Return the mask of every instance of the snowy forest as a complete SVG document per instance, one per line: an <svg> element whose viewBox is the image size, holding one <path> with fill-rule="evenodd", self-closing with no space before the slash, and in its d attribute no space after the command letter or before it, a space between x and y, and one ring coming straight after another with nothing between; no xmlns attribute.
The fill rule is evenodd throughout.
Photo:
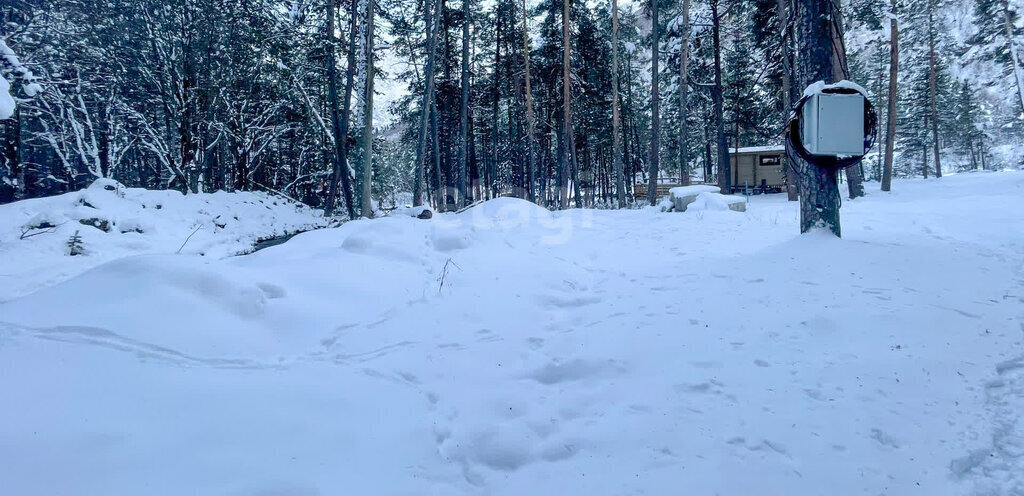
<svg viewBox="0 0 1024 496"><path fill-rule="evenodd" d="M669 495L1024 496L1024 143L1024 0L0 0L0 496Z"/></svg>
<svg viewBox="0 0 1024 496"><path fill-rule="evenodd" d="M729 148L780 144L788 109L801 90L792 84L794 4L787 0L534 1L348 0L8 0L0 8L1 85L10 87L9 119L0 121L0 203L81 189L97 178L112 178L128 186L193 191L269 191L352 218L402 204L427 202L443 211L495 196L514 195L550 207L625 205L635 202L632 185L655 177L715 183ZM838 78L860 82L879 113L877 150L846 174L854 197L861 181L883 181L886 136L892 129L892 176L907 177L1019 165L1024 93L1019 57L1022 30L1019 4L1005 0L835 0L831 14Z"/></svg>

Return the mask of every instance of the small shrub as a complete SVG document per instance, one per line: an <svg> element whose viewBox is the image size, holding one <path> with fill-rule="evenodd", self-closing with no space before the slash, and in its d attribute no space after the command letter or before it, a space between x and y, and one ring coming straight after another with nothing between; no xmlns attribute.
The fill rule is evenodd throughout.
<svg viewBox="0 0 1024 496"><path fill-rule="evenodd" d="M70 256L74 256L86 254L85 253L83 242L78 230L76 230L66 243L67 254Z"/></svg>

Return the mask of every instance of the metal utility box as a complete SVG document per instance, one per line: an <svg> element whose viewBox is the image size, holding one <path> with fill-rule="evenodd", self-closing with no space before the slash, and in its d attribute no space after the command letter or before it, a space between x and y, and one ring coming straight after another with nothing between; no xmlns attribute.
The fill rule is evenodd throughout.
<svg viewBox="0 0 1024 496"><path fill-rule="evenodd" d="M864 156L865 126L865 99L863 95L842 93L818 93L810 96L803 106L801 137L803 144L808 153L815 156L854 157Z"/></svg>

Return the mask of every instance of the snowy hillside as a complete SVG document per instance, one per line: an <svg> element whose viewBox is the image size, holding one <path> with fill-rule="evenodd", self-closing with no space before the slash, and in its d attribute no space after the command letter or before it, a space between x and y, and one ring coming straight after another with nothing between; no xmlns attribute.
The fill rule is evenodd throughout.
<svg viewBox="0 0 1024 496"><path fill-rule="evenodd" d="M797 205L778 195L752 198L745 213L694 208L685 213L576 210L553 213L514 199L493 200L464 212L423 220L401 215L300 234L286 243L243 257L220 258L258 236L240 227L222 243L208 224L182 250L207 257L173 255L187 231L162 234L159 253L119 258L0 307L0 440L0 480L11 495L67 495L606 494L830 494L1012 495L1024 493L1024 424L1017 419L1024 403L1024 173L1004 172L896 182L893 194L874 193L843 205L844 239L797 234ZM95 188L83 196L90 202L134 200L156 208L130 189L122 199ZM39 261L66 261L55 244L40 248ZM77 227L89 246L102 237L128 237ZM313 216L299 211L276 225L296 226ZM142 216L143 232L162 232L163 224ZM6 210L4 233L18 225ZM209 208L210 219L233 211ZM67 226L52 238L67 239Z"/></svg>
<svg viewBox="0 0 1024 496"><path fill-rule="evenodd" d="M0 302L23 295L66 279L105 262L131 255L161 253L165 254L180 253L219 258L249 252L259 240L324 226L326 222L320 212L282 198L260 193L218 193L187 195L167 190L157 191L125 187L112 180L98 180L85 190L52 197L27 200L0 206ZM70 256L69 240L77 234L80 239L74 251L78 256Z"/></svg>

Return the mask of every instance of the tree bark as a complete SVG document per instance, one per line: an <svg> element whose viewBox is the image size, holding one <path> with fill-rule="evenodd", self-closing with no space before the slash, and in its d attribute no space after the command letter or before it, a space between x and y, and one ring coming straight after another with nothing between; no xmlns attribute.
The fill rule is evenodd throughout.
<svg viewBox="0 0 1024 496"><path fill-rule="evenodd" d="M790 28L789 0L776 0L777 13L781 36L780 47L782 59L782 86L784 110L783 117L783 127L788 121L793 103L796 99L794 94L792 81L793 73L792 32ZM789 162L789 157L793 156L788 140L785 145L786 149L785 159L786 161L783 165L783 175L785 179L788 201L798 201L798 180L794 173L794 169Z"/></svg>
<svg viewBox="0 0 1024 496"><path fill-rule="evenodd" d="M620 122L619 71L619 45L618 36L619 32L618 9L618 0L612 0L612 57L613 119L612 123L613 131L613 172L615 184L617 207L622 208L626 203L623 171L622 148L622 134ZM690 0L684 0L687 4Z"/></svg>
<svg viewBox="0 0 1024 496"><path fill-rule="evenodd" d="M806 87L817 81L831 81L833 77L832 22L829 15L832 8L832 0L797 0L795 14L797 37L796 53L800 54L796 67L796 81L799 87ZM799 173L801 199L801 232L807 232L817 228L829 229L837 237L841 236L839 205L840 198L837 181L837 170L833 168L819 167L801 160L796 160Z"/></svg>
<svg viewBox="0 0 1024 496"><path fill-rule="evenodd" d="M887 123L884 166L881 183L881 191L890 191L893 171L894 140L896 132L897 110L898 58L899 51L898 34L898 23L897 18L898 0L891 0L890 15L890 61L887 114Z"/></svg>
<svg viewBox="0 0 1024 496"><path fill-rule="evenodd" d="M347 134L348 122L347 114L343 120L339 111L337 73L335 54L335 22L338 12L338 5L337 0L327 0L328 11L327 34L328 38L327 51L328 95L332 120L334 139L333 173L329 188L328 198L325 209L328 216L334 212L339 182L343 192L348 215L350 219L355 217L350 177L348 173L347 158ZM350 87L346 87L346 115L351 93ZM350 65L346 68L348 81L352 79L352 68L350 56ZM350 36L355 36L354 26Z"/></svg>
<svg viewBox="0 0 1024 496"><path fill-rule="evenodd" d="M525 95L528 157L528 179L527 194L529 201L537 203L536 189L537 175L536 152L537 148L535 115L533 106L531 72L530 53L530 41L527 23L527 9L526 0L522 0L523 16L522 20L523 38L523 55L525 87L524 91Z"/></svg>
<svg viewBox="0 0 1024 496"><path fill-rule="evenodd" d="M650 0L652 21L652 42L651 51L652 55L651 76L651 131L649 159L648 189L647 193L649 205L654 206L657 201L657 189L659 170L660 142L660 115L659 106L660 102L659 87L659 65L660 53L658 0Z"/></svg>
<svg viewBox="0 0 1024 496"><path fill-rule="evenodd" d="M831 24L832 28L833 64L833 82L849 79L850 77L844 40L845 32L841 0L833 0L831 8L833 21ZM864 180L862 170L858 164L845 169L847 180L849 198L854 199L865 195Z"/></svg>
<svg viewBox="0 0 1024 496"><path fill-rule="evenodd" d="M935 46L935 40L933 12L934 8L933 0L929 0L927 5L928 11L929 64L929 100L935 169L935 177L942 177L938 128L937 97L937 74Z"/></svg>
<svg viewBox="0 0 1024 496"><path fill-rule="evenodd" d="M682 28L680 50L679 91L679 152L680 184L685 186L690 184L690 173L688 161L688 72L690 25L689 15L690 9L690 0L683 0L682 11Z"/></svg>
<svg viewBox="0 0 1024 496"><path fill-rule="evenodd" d="M437 36L439 13L438 1L426 1L424 7L426 18L425 24L427 31L427 61L424 76L424 92L421 102L421 109L419 121L419 128L414 176L413 206L423 206L426 181L425 171L426 167L427 139L430 133L428 127L432 103L435 96L435 67Z"/></svg>
<svg viewBox="0 0 1024 496"><path fill-rule="evenodd" d="M463 5L462 34L461 89L460 112L460 134L458 148L458 182L457 186L459 199L457 204L461 207L469 204L467 192L468 126L469 88L470 27L470 0L462 0Z"/></svg>
<svg viewBox="0 0 1024 496"><path fill-rule="evenodd" d="M721 46L720 26L721 20L719 13L719 0L711 0L713 48L714 56L714 83L712 91L713 110L716 128L716 145L718 161L718 184L724 194L731 193L731 167L725 131L722 79Z"/></svg>
<svg viewBox="0 0 1024 496"><path fill-rule="evenodd" d="M559 201L559 209L568 208L568 183L571 172L574 147L572 136L571 100L570 35L570 0L563 0L562 30L563 44L563 73L562 77L563 89L563 147L560 168Z"/></svg>
<svg viewBox="0 0 1024 496"><path fill-rule="evenodd" d="M375 0L366 0L365 64L365 83L363 123L363 153L360 215L364 217L374 217L372 201L372 165L373 153L372 149L374 132L373 125L374 71L374 14Z"/></svg>
<svg viewBox="0 0 1024 496"><path fill-rule="evenodd" d="M488 188L490 192L490 197L493 198L497 196L497 183L499 156L499 105L501 97L500 79L495 75L493 79L492 95L493 99L492 103L491 156L491 163L489 167L488 178ZM495 51L494 66L496 72L501 65L501 49L502 19L499 17L496 22Z"/></svg>
<svg viewBox="0 0 1024 496"><path fill-rule="evenodd" d="M1004 22L1004 28L1012 61L1014 74L1018 89L1018 99L1021 109L1022 114L1024 114L1024 72L1022 72L1021 62L1017 51L1013 29L1013 22L1011 14L1009 10L1009 0L1001 0Z"/></svg>

